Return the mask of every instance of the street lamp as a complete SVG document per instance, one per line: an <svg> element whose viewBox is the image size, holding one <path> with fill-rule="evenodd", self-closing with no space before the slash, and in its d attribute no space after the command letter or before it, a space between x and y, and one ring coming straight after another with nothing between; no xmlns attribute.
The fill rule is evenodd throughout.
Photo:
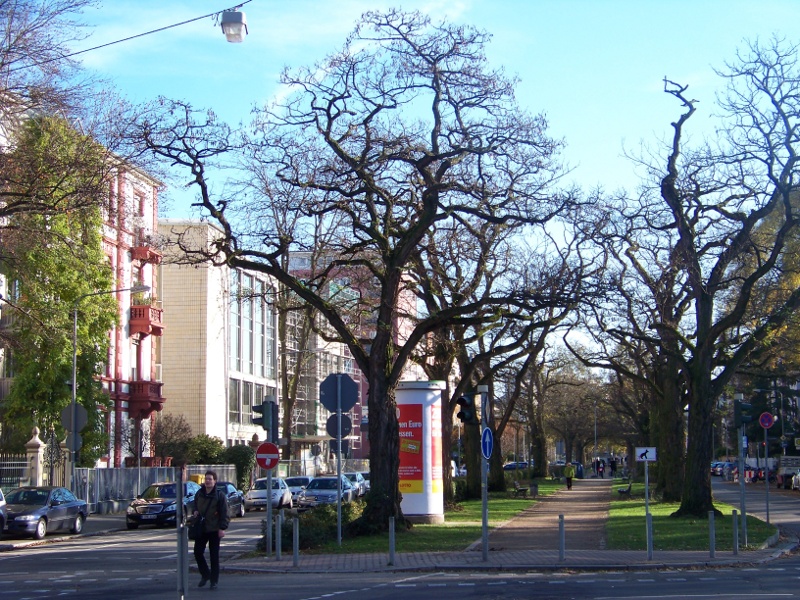
<svg viewBox="0 0 800 600"><path fill-rule="evenodd" d="M135 293L140 292L146 292L150 290L150 286L144 285L137 285L127 288L100 291L84 294L80 296L75 300L73 308L73 340L72 373L70 422L72 438L71 439L70 450L72 458L71 463L71 484L73 491L77 488L75 480L75 466L77 454L79 448L77 426L77 396L76 392L77 384L77 339L78 307L80 302L87 297L114 293L128 291Z"/></svg>

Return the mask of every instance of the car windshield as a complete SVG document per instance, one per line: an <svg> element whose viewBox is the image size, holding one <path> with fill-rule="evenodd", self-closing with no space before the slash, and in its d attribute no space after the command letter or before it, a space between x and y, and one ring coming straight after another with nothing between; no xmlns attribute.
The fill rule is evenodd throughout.
<svg viewBox="0 0 800 600"><path fill-rule="evenodd" d="M299 478L289 478L285 480L287 485L291 487L292 486L302 486L307 485L308 481L307 479L297 477Z"/></svg>
<svg viewBox="0 0 800 600"><path fill-rule="evenodd" d="M338 487L336 479L315 479L307 485L307 489L327 489L332 490Z"/></svg>
<svg viewBox="0 0 800 600"><path fill-rule="evenodd" d="M172 498L176 497L176 484L165 484L163 485L152 485L148 487L142 495L142 499Z"/></svg>
<svg viewBox="0 0 800 600"><path fill-rule="evenodd" d="M267 490L267 479L260 479L255 482L253 489L256 490ZM280 489L280 483L278 479L273 479L272 484L272 490Z"/></svg>
<svg viewBox="0 0 800 600"><path fill-rule="evenodd" d="M8 504L39 506L45 505L49 496L49 492L45 490L18 489L11 492L6 498Z"/></svg>
<svg viewBox="0 0 800 600"><path fill-rule="evenodd" d="M350 474L346 474L346 477L352 482L356 482L357 480L357 475L354 473Z"/></svg>

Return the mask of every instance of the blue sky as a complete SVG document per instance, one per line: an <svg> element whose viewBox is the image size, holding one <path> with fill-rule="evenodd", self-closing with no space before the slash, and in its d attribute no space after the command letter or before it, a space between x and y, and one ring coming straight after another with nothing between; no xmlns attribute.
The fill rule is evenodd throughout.
<svg viewBox="0 0 800 600"><path fill-rule="evenodd" d="M244 6L250 32L244 44L229 44L210 18L81 55L85 67L112 80L122 95L137 103L162 95L191 102L195 107L210 108L231 124L249 120L251 106L263 104L279 93L278 76L284 66L310 65L340 47L363 11L392 7L422 10L435 18L476 25L494 35L487 52L490 64L520 78L517 93L519 103L533 113L544 112L550 121L550 134L566 141L565 159L574 169L569 178L586 189L601 185L608 191L636 186L637 172L622 150L636 153L642 142L652 145L671 133L670 122L680 114L677 102L663 92L663 77L691 86L688 94L699 100L697 114L691 119L695 138L713 133L713 99L721 83L712 70L733 58L745 39L767 38L774 34L799 42L800 2L793 0L412 0L397 2L380 0L253 0ZM95 30L75 51L228 8L230 4L213 0L107 0L83 18ZM190 216L187 199L177 193L165 216L176 218Z"/></svg>

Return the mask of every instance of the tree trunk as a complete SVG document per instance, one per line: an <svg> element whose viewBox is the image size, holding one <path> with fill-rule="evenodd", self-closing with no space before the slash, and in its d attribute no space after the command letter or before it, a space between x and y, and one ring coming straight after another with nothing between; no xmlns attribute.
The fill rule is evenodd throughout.
<svg viewBox="0 0 800 600"><path fill-rule="evenodd" d="M665 502L681 502L684 481L685 445L683 402L684 401L674 361L668 361L667 365L657 376L660 381L661 394L654 394L654 415L656 422L653 429L658 455L656 481L657 489Z"/></svg>

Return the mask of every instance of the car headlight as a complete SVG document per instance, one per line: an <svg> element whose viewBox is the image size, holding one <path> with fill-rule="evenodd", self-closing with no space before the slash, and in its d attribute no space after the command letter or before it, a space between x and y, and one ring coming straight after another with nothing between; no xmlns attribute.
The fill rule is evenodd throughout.
<svg viewBox="0 0 800 600"><path fill-rule="evenodd" d="M22 516L18 516L14 519L17 521L27 521L25 522L33 521L37 521L40 517L36 515L20 515Z"/></svg>
<svg viewBox="0 0 800 600"><path fill-rule="evenodd" d="M163 512L175 512L176 510L176 504L171 504L165 508Z"/></svg>
<svg viewBox="0 0 800 600"><path fill-rule="evenodd" d="M128 506L126 511L128 515L129 514L135 514L136 512L135 508L132 506Z"/></svg>

